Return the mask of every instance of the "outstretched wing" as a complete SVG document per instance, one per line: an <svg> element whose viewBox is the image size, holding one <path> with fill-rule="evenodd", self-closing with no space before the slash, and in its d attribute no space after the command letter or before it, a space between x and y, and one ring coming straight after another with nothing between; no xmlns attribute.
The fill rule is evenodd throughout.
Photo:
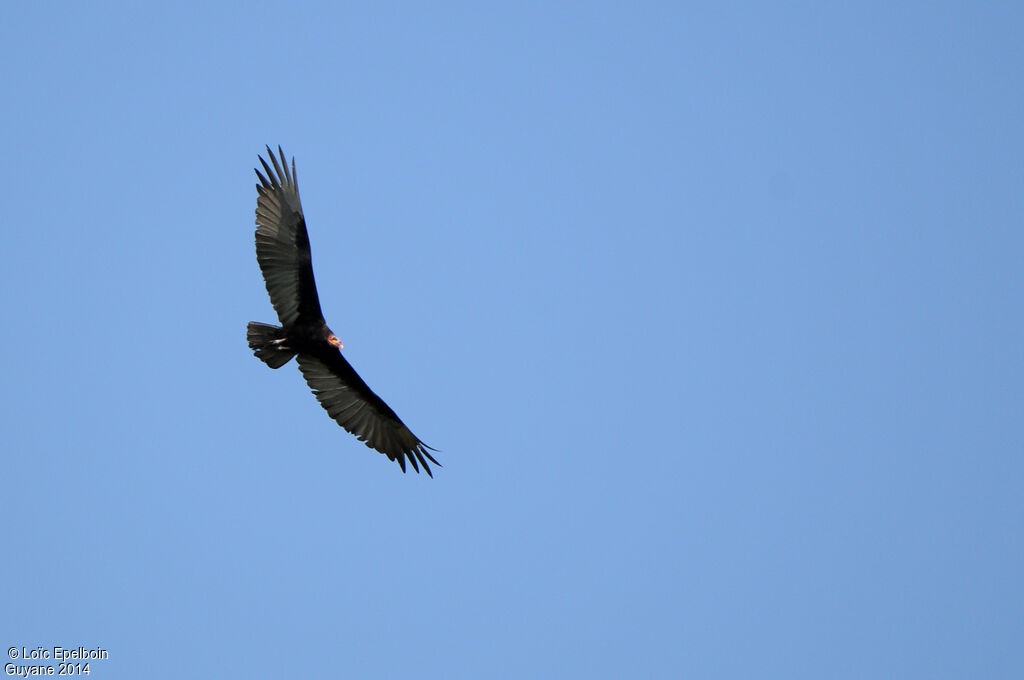
<svg viewBox="0 0 1024 680"><path fill-rule="evenodd" d="M310 246L297 186L294 159L289 170L283 152L279 146L280 163L268 145L267 149L273 168L260 156L260 161L266 174L256 171L261 184L256 186L258 195L255 239L258 262L272 303L283 326L290 326L300 318L314 320L323 319L311 263Z"/></svg>
<svg viewBox="0 0 1024 680"><path fill-rule="evenodd" d="M427 460L441 466L427 451L428 447L414 435L387 404L371 390L336 348L329 346L315 353L300 353L297 357L300 370L321 405L336 422L368 446L384 454L391 460L397 460L404 473L406 457L418 473L420 464L426 473L433 477Z"/></svg>

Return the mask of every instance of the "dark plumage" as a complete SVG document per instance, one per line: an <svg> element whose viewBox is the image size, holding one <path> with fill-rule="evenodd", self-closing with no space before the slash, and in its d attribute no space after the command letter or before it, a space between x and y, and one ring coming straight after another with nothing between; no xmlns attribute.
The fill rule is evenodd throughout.
<svg viewBox="0 0 1024 680"><path fill-rule="evenodd" d="M265 174L255 170L259 179L255 237L257 258L271 300L282 326L250 322L247 329L247 339L256 356L276 370L294 356L305 379L322 406L336 422L370 447L397 461L404 473L407 459L418 473L420 464L431 477L428 461L440 465L430 454L426 445L415 436L387 404L368 387L340 352L341 342L328 327L322 315L311 263L310 245L298 191L294 161L289 169L282 150L278 149L280 160L267 148L273 168L260 156Z"/></svg>

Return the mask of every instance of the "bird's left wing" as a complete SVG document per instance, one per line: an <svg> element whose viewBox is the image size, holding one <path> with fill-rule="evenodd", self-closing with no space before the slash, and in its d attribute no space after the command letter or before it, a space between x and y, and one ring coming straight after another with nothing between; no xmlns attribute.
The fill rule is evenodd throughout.
<svg viewBox="0 0 1024 680"><path fill-rule="evenodd" d="M301 372L321 405L336 422L368 446L384 454L391 460L397 460L404 473L406 457L418 473L420 464L426 473L433 476L427 461L440 465L427 450L427 446L413 434L388 405L369 388L347 361L334 347L315 354L300 353L297 358Z"/></svg>

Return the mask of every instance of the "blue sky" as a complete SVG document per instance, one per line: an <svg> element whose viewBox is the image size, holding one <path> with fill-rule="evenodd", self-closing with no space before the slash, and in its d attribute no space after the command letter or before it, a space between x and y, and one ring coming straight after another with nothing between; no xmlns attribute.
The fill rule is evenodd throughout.
<svg viewBox="0 0 1024 680"><path fill-rule="evenodd" d="M0 164L5 256L0 508L6 529L0 641L10 646L105 647L111 658L92 664L94 678L260 677L447 678L1012 678L1024 664L1024 499L1024 328L1024 130L1024 10L1013 3L664 3L313 4L14 3L0 32L6 162ZM354 367L425 441L441 450L434 479L402 472L334 425L291 366L270 372L245 347L245 322L275 320L253 255L254 166L266 143L295 156L323 309Z"/></svg>

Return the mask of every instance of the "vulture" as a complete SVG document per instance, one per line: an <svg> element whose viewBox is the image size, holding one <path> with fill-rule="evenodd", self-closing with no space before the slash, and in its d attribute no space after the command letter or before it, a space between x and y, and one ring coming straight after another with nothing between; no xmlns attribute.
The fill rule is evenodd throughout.
<svg viewBox="0 0 1024 680"><path fill-rule="evenodd" d="M341 353L343 344L328 326L322 314L312 268L310 244L298 190L294 158L289 166L279 145L277 157L268 145L269 163L259 156L264 173L258 170L255 243L257 259L271 301L281 326L250 321L247 327L247 340L256 357L273 369L280 368L294 357L305 380L321 405L338 424L369 447L396 461L405 473L407 460L418 473L421 467L432 478L429 462L441 466L428 451L436 451L417 438L398 416L361 378Z"/></svg>

